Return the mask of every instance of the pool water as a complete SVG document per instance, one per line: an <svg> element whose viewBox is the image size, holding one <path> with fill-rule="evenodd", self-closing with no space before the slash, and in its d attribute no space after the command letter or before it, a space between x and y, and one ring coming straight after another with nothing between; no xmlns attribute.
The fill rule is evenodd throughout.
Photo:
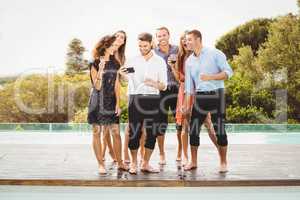
<svg viewBox="0 0 300 200"><path fill-rule="evenodd" d="M74 132L37 132L28 131L24 132L0 132L0 144L91 144L92 132L80 132L82 133ZM228 139L230 144L300 144L300 133L283 133L249 132L250 133L244 132L240 133L228 133ZM170 132L166 134L166 145L177 145L177 139L176 132ZM209 138L207 132L200 133L200 144L213 144ZM121 133L123 140L124 138L124 132Z"/></svg>

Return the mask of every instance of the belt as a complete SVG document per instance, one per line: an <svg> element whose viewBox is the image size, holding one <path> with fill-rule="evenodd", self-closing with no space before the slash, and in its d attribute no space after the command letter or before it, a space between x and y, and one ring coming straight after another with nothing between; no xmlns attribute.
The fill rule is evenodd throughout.
<svg viewBox="0 0 300 200"><path fill-rule="evenodd" d="M217 91L215 90L211 91L200 91L195 94L199 95L213 95L217 94Z"/></svg>
<svg viewBox="0 0 300 200"><path fill-rule="evenodd" d="M158 94L132 94L129 96L136 96L149 97L157 97L160 95Z"/></svg>

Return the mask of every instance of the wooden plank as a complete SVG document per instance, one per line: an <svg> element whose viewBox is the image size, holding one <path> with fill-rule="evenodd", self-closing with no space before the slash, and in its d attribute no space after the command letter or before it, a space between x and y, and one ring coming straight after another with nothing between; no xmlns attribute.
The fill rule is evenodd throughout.
<svg viewBox="0 0 300 200"><path fill-rule="evenodd" d="M176 155L176 146L166 146L167 158L167 166L160 166L161 172L158 174L144 174L139 172L138 175L131 175L126 172L118 172L115 165L111 161L106 161L106 167L109 175L101 176L97 173L97 164L90 145L80 144L0 144L0 152L5 156L0 161L0 185L59 185L82 186L100 186L131 187L135 186L148 187L190 187L213 186L300 186L300 145L229 145L229 174L218 174L218 159L216 149L211 145L201 145L199 151L199 165L197 170L190 172L184 172L179 163L175 163ZM157 148L153 155L152 164L158 168L158 155Z"/></svg>
<svg viewBox="0 0 300 200"><path fill-rule="evenodd" d="M92 180L46 180L38 179L34 180L34 179L30 180L30 179L26 180L24 179L20 180L14 179L0 179L0 185L19 185L42 186L89 186L112 187L234 187L265 186L300 186L300 180L244 180L236 181L232 180L222 181L213 181L209 180L197 181L187 181L181 180L183 181L171 180L147 180L125 181L117 180L113 181L105 180L98 181Z"/></svg>

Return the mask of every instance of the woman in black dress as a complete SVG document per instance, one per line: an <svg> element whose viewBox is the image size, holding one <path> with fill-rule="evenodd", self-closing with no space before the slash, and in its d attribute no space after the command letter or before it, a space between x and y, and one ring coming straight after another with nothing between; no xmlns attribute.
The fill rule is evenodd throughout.
<svg viewBox="0 0 300 200"><path fill-rule="evenodd" d="M125 61L125 53L127 37L126 32L122 30L120 30L113 34L116 38L115 44L117 45L117 49L114 54L115 57L121 65L121 66L124 65ZM108 149L111 157L116 163L116 158L115 153L112 146L111 137L109 133L105 133L104 135L106 136L103 140L102 146L103 148L103 160L105 160L105 154L107 147ZM128 156L128 152L124 151L125 155L127 154ZM126 148L126 144L125 143L124 148ZM126 156L125 158L125 163L126 161ZM128 158L127 160L129 160ZM128 147L128 144L127 145Z"/></svg>
<svg viewBox="0 0 300 200"><path fill-rule="evenodd" d="M105 134L109 131L111 131L113 138L113 147L119 170L128 170L122 160L121 151L122 147L119 124L119 117L121 112L120 105L120 86L118 72L120 64L115 57L114 54L118 47L115 36L104 36L97 44L93 52L93 57L94 61L90 64L90 75L92 84L92 88L89 102L88 113L88 123L93 125L93 147L99 166L99 173L105 174L106 172L103 160L103 156L101 140L101 128L103 128L103 133Z"/></svg>

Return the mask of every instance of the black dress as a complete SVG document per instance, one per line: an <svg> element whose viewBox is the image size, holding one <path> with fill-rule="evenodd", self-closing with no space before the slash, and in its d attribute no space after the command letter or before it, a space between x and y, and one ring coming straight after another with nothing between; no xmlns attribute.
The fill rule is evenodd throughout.
<svg viewBox="0 0 300 200"><path fill-rule="evenodd" d="M107 125L114 124L119 124L119 117L115 114L116 102L115 85L117 77L117 72L120 66L119 64L113 55L111 55L109 61L105 63L104 71L102 79L102 85L99 91L93 86L91 90L88 108L88 113L87 120L89 124ZM90 70L92 66L94 66L98 72L98 65L100 61L96 60L90 64ZM93 85L93 82L91 77L91 81Z"/></svg>

